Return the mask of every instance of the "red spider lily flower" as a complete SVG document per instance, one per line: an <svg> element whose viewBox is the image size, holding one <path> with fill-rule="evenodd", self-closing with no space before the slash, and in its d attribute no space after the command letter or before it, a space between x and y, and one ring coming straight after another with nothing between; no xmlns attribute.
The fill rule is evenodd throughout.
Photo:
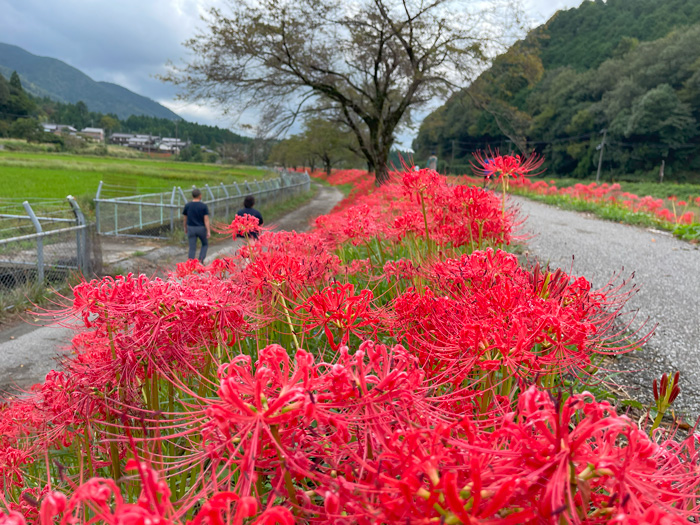
<svg viewBox="0 0 700 525"><path fill-rule="evenodd" d="M384 274L388 282L392 282L392 279L411 281L418 273L418 270L410 259L400 259L395 261L388 261L383 267Z"/></svg>
<svg viewBox="0 0 700 525"><path fill-rule="evenodd" d="M472 163L472 169L477 176L481 176L487 179L500 181L505 178L506 179L512 178L518 180L522 180L527 176L538 175L542 171L537 171L543 164L544 158L533 152L529 157L522 157L519 155L500 155L498 150L493 151L489 150L485 152L476 152L473 154L476 163Z"/></svg>
<svg viewBox="0 0 700 525"><path fill-rule="evenodd" d="M223 231L232 234L234 238L239 236L247 238L253 235L258 235L261 229L259 221L256 217L246 214L242 215L237 215L228 227L226 227Z"/></svg>
<svg viewBox="0 0 700 525"><path fill-rule="evenodd" d="M14 511L10 511L6 514L0 510L0 525L26 525L26 521L22 515L18 512Z"/></svg>
<svg viewBox="0 0 700 525"><path fill-rule="evenodd" d="M309 332L321 326L331 347L336 352L341 345L346 345L352 332L359 337L365 335L360 328L374 325L376 321L376 313L370 308L374 297L372 291L365 289L360 291L358 295L354 294L354 285L350 283L342 284L336 282L325 288L320 292L309 297L305 302L293 310L302 319L304 331ZM332 327L341 332L338 340L334 337Z"/></svg>

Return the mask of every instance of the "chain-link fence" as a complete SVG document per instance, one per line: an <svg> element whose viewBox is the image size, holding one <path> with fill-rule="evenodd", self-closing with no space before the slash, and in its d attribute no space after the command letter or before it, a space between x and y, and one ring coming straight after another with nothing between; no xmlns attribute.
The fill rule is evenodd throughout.
<svg viewBox="0 0 700 525"><path fill-rule="evenodd" d="M32 202L15 200L0 200L0 294L24 286L64 280L71 271L78 271L86 275L100 271L101 262L99 252L93 244L90 229L78 204L72 196L59 200L33 200Z"/></svg>
<svg viewBox="0 0 700 525"><path fill-rule="evenodd" d="M97 232L103 235L160 238L166 238L182 226L182 209L189 199L191 189L184 190L176 186L167 192L132 195L111 195L118 192L120 188L110 186L101 182L95 200ZM248 195L255 196L257 204L264 204L275 201L284 200L298 193L310 191L310 178L308 173L282 172L278 178L249 182L205 186L201 188L202 198L209 208L211 220L223 222L231 219L242 206L243 198Z"/></svg>

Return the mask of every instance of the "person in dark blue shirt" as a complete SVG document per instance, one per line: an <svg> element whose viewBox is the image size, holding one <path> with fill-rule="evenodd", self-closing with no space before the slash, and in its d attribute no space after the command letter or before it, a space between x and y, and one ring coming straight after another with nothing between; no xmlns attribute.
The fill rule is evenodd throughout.
<svg viewBox="0 0 700 525"><path fill-rule="evenodd" d="M255 204L255 200L253 196L246 196L243 203L243 208L237 211L236 215L238 216L249 215L257 218L259 222L259 226L263 226L263 218L261 213L253 207ZM254 239L258 239L258 232L252 232L248 235ZM239 234L238 237L244 237Z"/></svg>
<svg viewBox="0 0 700 525"><path fill-rule="evenodd" d="M196 251L197 239L201 240L201 248L198 260L203 264L207 253L208 247L208 240L211 234L209 216L209 211L207 205L201 202L201 191L195 187L192 191L193 200L187 203L183 210L183 222L184 230L189 242L189 248L188 259L194 259Z"/></svg>

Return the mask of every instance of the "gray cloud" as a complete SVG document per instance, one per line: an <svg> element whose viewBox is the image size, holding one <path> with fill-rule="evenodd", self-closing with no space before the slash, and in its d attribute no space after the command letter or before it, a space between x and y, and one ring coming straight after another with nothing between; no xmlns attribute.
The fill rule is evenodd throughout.
<svg viewBox="0 0 700 525"><path fill-rule="evenodd" d="M156 74L164 72L167 60L178 62L188 53L181 43L195 33L204 2L200 0L122 0L115 2L92 0L24 0L20 1L0 0L0 40L23 48L32 53L59 59L81 70L94 79L113 82L156 100L173 100L177 89L154 78Z"/></svg>

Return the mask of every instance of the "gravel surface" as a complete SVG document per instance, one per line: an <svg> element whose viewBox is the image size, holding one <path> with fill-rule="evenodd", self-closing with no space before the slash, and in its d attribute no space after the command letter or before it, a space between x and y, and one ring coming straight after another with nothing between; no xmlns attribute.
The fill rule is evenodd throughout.
<svg viewBox="0 0 700 525"><path fill-rule="evenodd" d="M533 236L527 243L529 254L540 261L587 278L597 287L604 287L616 273L626 279L634 274L633 282L640 289L627 304L627 312L637 311L634 327L640 326L646 320L648 328L656 326L654 334L642 350L615 360L614 368L630 372L619 374L615 380L621 383L633 397L644 403L652 400L652 380L664 374L681 370L681 394L674 404L675 410L684 413L691 423L700 413L700 251L697 246L675 239L669 233L600 220L589 215L564 210L520 198L513 198L526 220L523 230Z"/></svg>
<svg viewBox="0 0 700 525"><path fill-rule="evenodd" d="M23 321L0 326L0 400L4 393L9 393L28 388L32 385L43 380L49 371L57 368L57 360L69 352L71 336L75 333L72 329L51 325L52 319L46 316L25 315ZM335 188L321 186L315 198L307 204L284 216L271 225L274 230L301 231L307 229L312 219L320 215L329 213L335 205L343 199L343 194ZM133 257L118 262L119 272L124 274L129 272L142 273L151 276L164 275L169 267L185 259L187 247L181 246L164 246L139 257ZM241 243L233 240L210 245L207 261L211 262L214 258L230 254ZM120 239L120 243L129 243ZM139 246L133 246L135 251Z"/></svg>

